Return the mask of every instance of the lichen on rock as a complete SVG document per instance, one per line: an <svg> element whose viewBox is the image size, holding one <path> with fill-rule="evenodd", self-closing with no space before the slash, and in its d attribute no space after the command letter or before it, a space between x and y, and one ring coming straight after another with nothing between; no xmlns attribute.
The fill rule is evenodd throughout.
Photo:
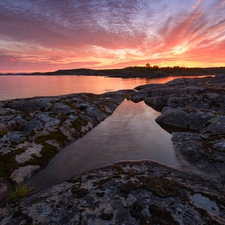
<svg viewBox="0 0 225 225"><path fill-rule="evenodd" d="M16 183L24 182L35 173L44 168L57 153L66 146L84 135L109 116L125 98L128 92L132 94L133 90L125 90L123 91L111 92L98 95L90 94L86 93L66 95L54 97L37 97L25 99L20 99L8 100L0 102L0 178L4 180L3 182L10 183L9 188Z"/></svg>
<svg viewBox="0 0 225 225"><path fill-rule="evenodd" d="M26 166L20 167L17 169L12 173L10 178L17 183L21 183L22 182L26 179L30 178L33 172L38 170L41 167L38 165L30 165Z"/></svg>
<svg viewBox="0 0 225 225"><path fill-rule="evenodd" d="M122 162L84 173L77 177L61 183L41 192L26 198L18 203L17 207L8 208L2 219L2 224L18 224L22 222L33 224L128 224L178 224L224 224L225 220L225 213L224 209L225 203L224 194L224 190L221 186L193 175L150 161L145 160L143 161L134 161Z"/></svg>

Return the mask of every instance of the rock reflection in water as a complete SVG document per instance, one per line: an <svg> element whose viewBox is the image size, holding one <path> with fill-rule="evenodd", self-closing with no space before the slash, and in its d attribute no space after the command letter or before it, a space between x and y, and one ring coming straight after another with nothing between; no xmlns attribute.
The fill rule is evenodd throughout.
<svg viewBox="0 0 225 225"><path fill-rule="evenodd" d="M116 110L113 114L90 132L82 138L71 144L54 157L47 167L36 175L30 180L29 184L35 187L39 190L50 186L59 182L70 178L92 169L116 162L120 160L132 160L149 159L157 161L170 166L178 166L170 139L171 135L158 126L155 121L155 118L160 114L149 107L143 102L136 104L130 101L125 100Z"/></svg>

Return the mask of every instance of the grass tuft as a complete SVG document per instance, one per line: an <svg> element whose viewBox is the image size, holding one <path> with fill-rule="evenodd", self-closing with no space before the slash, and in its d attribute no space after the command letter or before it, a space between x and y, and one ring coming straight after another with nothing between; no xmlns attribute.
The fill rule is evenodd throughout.
<svg viewBox="0 0 225 225"><path fill-rule="evenodd" d="M20 198L22 198L28 195L32 190L32 189L28 187L24 184L21 183L17 185L14 190L12 190L8 197L9 202L10 201Z"/></svg>
<svg viewBox="0 0 225 225"><path fill-rule="evenodd" d="M129 101L130 99L131 101L131 95L132 94L128 93L125 98Z"/></svg>

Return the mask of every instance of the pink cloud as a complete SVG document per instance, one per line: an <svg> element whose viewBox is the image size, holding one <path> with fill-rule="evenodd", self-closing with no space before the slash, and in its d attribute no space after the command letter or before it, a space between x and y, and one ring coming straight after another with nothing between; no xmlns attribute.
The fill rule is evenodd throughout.
<svg viewBox="0 0 225 225"><path fill-rule="evenodd" d="M198 0L192 8L194 9L198 7L200 4L202 0Z"/></svg>
<svg viewBox="0 0 225 225"><path fill-rule="evenodd" d="M0 44L0 68L5 70L15 68L27 70L52 70L76 67L108 68L135 65L143 65L147 62L155 64L177 64L181 63L194 64L210 64L210 58L219 64L225 61L223 54L225 31L225 2L220 0L206 1L202 0L188 1L181 5L178 0L169 2L164 0L156 1L141 1L133 0L126 2L122 0L109 1L93 0L61 1L51 0L47 1L9 0L0 2L0 42L9 44Z"/></svg>

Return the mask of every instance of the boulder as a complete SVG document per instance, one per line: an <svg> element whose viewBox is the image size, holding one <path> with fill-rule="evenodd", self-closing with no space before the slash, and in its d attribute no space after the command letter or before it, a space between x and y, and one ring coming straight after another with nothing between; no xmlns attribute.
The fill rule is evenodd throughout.
<svg viewBox="0 0 225 225"><path fill-rule="evenodd" d="M6 106L9 108L20 111L34 111L32 110L44 111L49 110L52 106L51 100L53 100L49 97L45 97L47 98L41 97L43 98L39 98L23 99L19 99L6 101Z"/></svg>
<svg viewBox="0 0 225 225"><path fill-rule="evenodd" d="M129 99L134 102L137 103L143 100L147 97L147 93L145 92L143 92L139 91L141 92L136 92L132 93Z"/></svg>
<svg viewBox="0 0 225 225"><path fill-rule="evenodd" d="M156 122L162 126L165 126L179 128L185 129L189 128L188 117L188 116L187 112L183 111L185 110L181 108L169 108L167 107L163 109L162 114L158 117L156 118Z"/></svg>
<svg viewBox="0 0 225 225"><path fill-rule="evenodd" d="M151 107L157 111L161 111L163 108L167 106L167 97L163 96L158 96L160 97L151 97L145 98L144 102L146 102L144 103Z"/></svg>
<svg viewBox="0 0 225 225"><path fill-rule="evenodd" d="M187 95L185 96L170 96L168 99L167 103L168 107L173 107L171 108L180 107L185 107L189 105L193 101L193 97L191 95Z"/></svg>

